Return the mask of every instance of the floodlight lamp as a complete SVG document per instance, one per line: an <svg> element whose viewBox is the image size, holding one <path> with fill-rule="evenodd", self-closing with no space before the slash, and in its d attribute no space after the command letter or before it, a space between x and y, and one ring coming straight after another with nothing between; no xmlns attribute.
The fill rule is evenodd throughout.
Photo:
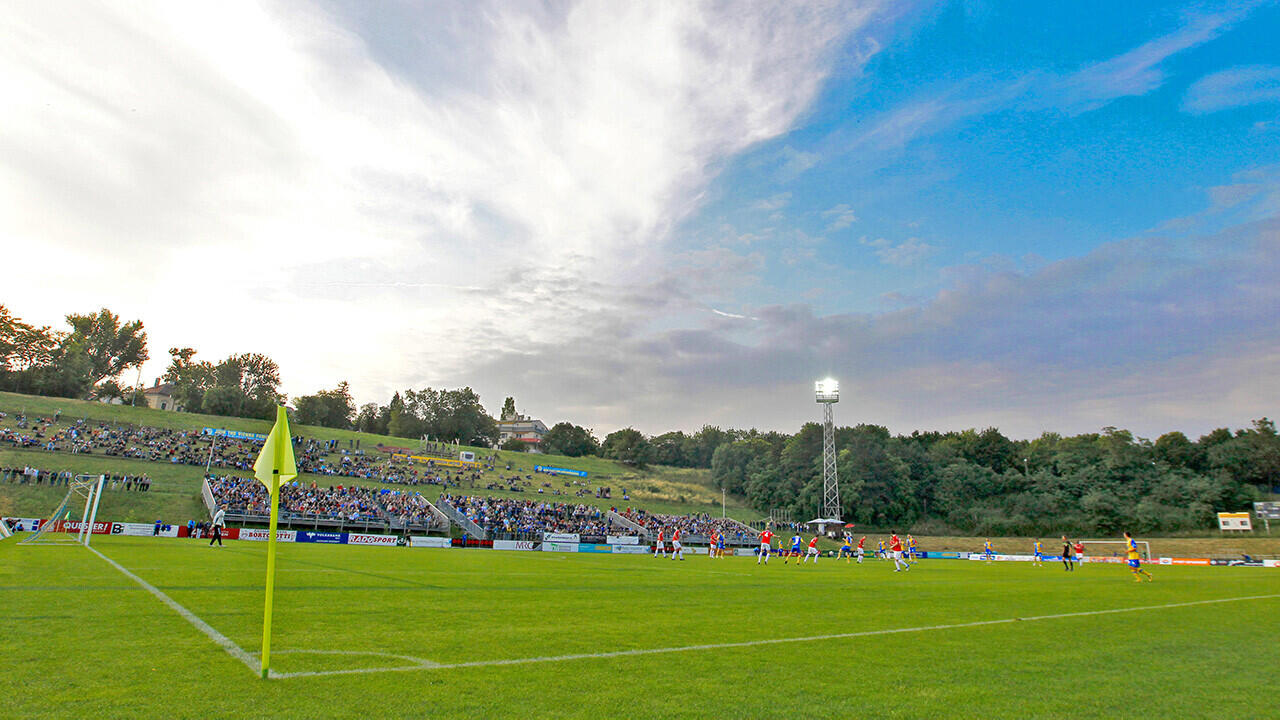
<svg viewBox="0 0 1280 720"><path fill-rule="evenodd" d="M830 378L815 382L815 389L816 401L820 403L833 403L839 401L839 385L837 380Z"/></svg>

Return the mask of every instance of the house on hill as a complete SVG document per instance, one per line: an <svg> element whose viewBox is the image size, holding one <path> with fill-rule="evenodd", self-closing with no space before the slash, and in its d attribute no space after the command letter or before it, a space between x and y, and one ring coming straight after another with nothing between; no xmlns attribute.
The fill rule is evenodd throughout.
<svg viewBox="0 0 1280 720"><path fill-rule="evenodd" d="M143 394L149 407L155 409L177 411L182 409L176 406L173 394L176 386L172 383L162 383L157 379L154 385L144 390Z"/></svg>
<svg viewBox="0 0 1280 720"><path fill-rule="evenodd" d="M512 412L504 413L498 424L500 434L499 443L515 438L529 444L531 450L537 451L544 435L549 431L543 421Z"/></svg>

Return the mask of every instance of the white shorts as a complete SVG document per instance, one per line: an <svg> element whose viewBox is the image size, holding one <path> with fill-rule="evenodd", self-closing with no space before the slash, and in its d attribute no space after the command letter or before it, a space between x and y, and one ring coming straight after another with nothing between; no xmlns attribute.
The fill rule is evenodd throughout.
<svg viewBox="0 0 1280 720"><path fill-rule="evenodd" d="M864 553L864 549L860 547L858 548L857 549L857 555L861 557Z"/></svg>
<svg viewBox="0 0 1280 720"><path fill-rule="evenodd" d="M678 541L672 541L672 547L673 551L678 551L682 549L682 544Z"/></svg>
<svg viewBox="0 0 1280 720"><path fill-rule="evenodd" d="M819 552L818 548L814 547L809 547L808 550L808 554L811 555L817 555L820 553Z"/></svg>
<svg viewBox="0 0 1280 720"><path fill-rule="evenodd" d="M771 551L771 545L767 543L761 543L760 548L760 552L768 555Z"/></svg>
<svg viewBox="0 0 1280 720"><path fill-rule="evenodd" d="M898 560L902 559L902 552L900 551L892 551L892 555L895 560Z"/></svg>

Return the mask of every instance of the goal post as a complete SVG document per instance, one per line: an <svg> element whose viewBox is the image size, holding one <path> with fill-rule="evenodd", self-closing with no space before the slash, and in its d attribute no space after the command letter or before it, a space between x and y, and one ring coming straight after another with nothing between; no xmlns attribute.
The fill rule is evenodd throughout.
<svg viewBox="0 0 1280 720"><path fill-rule="evenodd" d="M1088 557L1095 554L1090 552L1090 548L1094 546L1120 546L1122 552L1127 553L1128 544L1126 540L1094 540L1085 539L1077 541L1084 546L1084 556ZM1153 557L1148 541L1139 540L1135 540L1136 545L1140 548L1139 553L1144 561L1151 561Z"/></svg>
<svg viewBox="0 0 1280 720"><path fill-rule="evenodd" d="M77 475L72 479L68 491L57 508L47 519L41 522L39 527L34 533L20 541L19 545L53 544L58 545L79 544L89 546L102 490L105 483L105 475ZM73 522L73 515L80 507L80 498L84 500L79 526L75 528L75 536L71 537L67 530L68 524Z"/></svg>

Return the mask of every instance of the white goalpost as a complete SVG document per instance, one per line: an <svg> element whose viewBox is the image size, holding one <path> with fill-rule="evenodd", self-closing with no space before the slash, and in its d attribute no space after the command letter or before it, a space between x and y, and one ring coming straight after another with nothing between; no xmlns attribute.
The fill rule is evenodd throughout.
<svg viewBox="0 0 1280 720"><path fill-rule="evenodd" d="M77 475L73 479L66 495L58 507L47 520L42 521L36 532L20 541L18 545L50 544L63 545L77 544L89 546L102 489L105 482L105 475ZM79 507L79 498L85 498L80 522L73 537L71 533L66 532L68 524L73 522L73 514Z"/></svg>
<svg viewBox="0 0 1280 720"><path fill-rule="evenodd" d="M1077 541L1083 544L1085 549L1084 556L1089 557L1096 554L1089 551L1092 546L1104 545L1116 545L1121 546L1122 551L1127 552L1127 541L1123 540L1092 540L1085 539ZM1148 541L1135 540L1136 545L1140 548L1139 552L1143 561L1149 561L1153 558Z"/></svg>

